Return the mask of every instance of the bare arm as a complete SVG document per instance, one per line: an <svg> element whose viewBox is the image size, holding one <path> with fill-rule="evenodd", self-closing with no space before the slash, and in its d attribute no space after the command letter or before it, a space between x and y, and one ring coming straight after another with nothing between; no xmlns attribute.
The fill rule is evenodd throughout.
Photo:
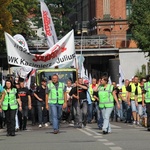
<svg viewBox="0 0 150 150"><path fill-rule="evenodd" d="M31 97L32 96L28 95L28 106L30 110L31 108Z"/></svg>
<svg viewBox="0 0 150 150"><path fill-rule="evenodd" d="M77 86L82 88L83 89L87 90L89 88L87 86L79 84L77 84Z"/></svg>
<svg viewBox="0 0 150 150"><path fill-rule="evenodd" d="M35 92L34 94L35 98L40 101L44 101L40 98L39 97Z"/></svg>
<svg viewBox="0 0 150 150"><path fill-rule="evenodd" d="M48 102L48 94L46 94L45 100L46 106L47 111L49 109Z"/></svg>
<svg viewBox="0 0 150 150"><path fill-rule="evenodd" d="M144 108L145 104L145 94L143 92L142 97L142 105Z"/></svg>
<svg viewBox="0 0 150 150"><path fill-rule="evenodd" d="M6 94L3 90L2 95L2 96L0 100L0 103L2 103L5 97Z"/></svg>
<svg viewBox="0 0 150 150"><path fill-rule="evenodd" d="M118 108L120 109L120 105L118 99L116 95L116 92L114 90L113 93L112 93L115 100Z"/></svg>

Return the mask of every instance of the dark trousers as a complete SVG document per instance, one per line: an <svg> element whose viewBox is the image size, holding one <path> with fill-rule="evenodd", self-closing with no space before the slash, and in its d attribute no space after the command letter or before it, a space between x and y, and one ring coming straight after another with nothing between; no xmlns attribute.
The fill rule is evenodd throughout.
<svg viewBox="0 0 150 150"><path fill-rule="evenodd" d="M32 105L31 113L31 117L32 125L35 125L37 120L37 106L36 105Z"/></svg>
<svg viewBox="0 0 150 150"><path fill-rule="evenodd" d="M48 122L48 112L45 106L46 105L37 105L38 113L38 120L39 124L45 123L44 124Z"/></svg>
<svg viewBox="0 0 150 150"><path fill-rule="evenodd" d="M147 117L147 127L150 128L150 103L146 103L146 107Z"/></svg>
<svg viewBox="0 0 150 150"><path fill-rule="evenodd" d="M15 121L16 109L14 110L10 109L10 107L7 108L9 109L4 111L5 113L7 128L7 133L10 134L15 133Z"/></svg>
<svg viewBox="0 0 150 150"><path fill-rule="evenodd" d="M24 106L22 109L22 111L18 111L18 115L19 125L20 130L22 130L23 127L23 130L26 129L27 122L28 110L28 106Z"/></svg>

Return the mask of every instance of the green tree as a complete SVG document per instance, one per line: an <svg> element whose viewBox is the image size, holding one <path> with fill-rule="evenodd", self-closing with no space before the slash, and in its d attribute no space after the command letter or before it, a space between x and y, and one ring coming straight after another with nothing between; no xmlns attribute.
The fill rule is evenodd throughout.
<svg viewBox="0 0 150 150"><path fill-rule="evenodd" d="M37 5L38 7L38 1L36 0L13 0L9 6L8 9L12 15L13 19L13 27L11 28L12 32L12 35L19 34L21 34L25 36L25 38L26 38L31 35L35 33L31 30L30 25L31 25L30 18L31 20L33 16L34 17L38 8Z"/></svg>
<svg viewBox="0 0 150 150"><path fill-rule="evenodd" d="M150 2L147 0L136 0L133 2L132 13L129 19L129 25L131 29L132 35L133 33L133 38L137 43L139 48L143 50L144 52L148 51L148 55L150 56Z"/></svg>
<svg viewBox="0 0 150 150"><path fill-rule="evenodd" d="M13 35L17 34L21 34L25 36L25 37L34 34L35 33L31 30L30 25L31 24L29 20L34 16L37 9L38 1L36 0L0 0L0 53L4 52L6 50L5 47L6 47L5 45L4 32L7 32Z"/></svg>
<svg viewBox="0 0 150 150"><path fill-rule="evenodd" d="M9 32L7 33L11 33L11 30L10 30L13 24L12 23L12 17L11 13L7 10L8 5L11 3L11 0L0 0L0 53L4 51L5 43L4 35L4 31Z"/></svg>
<svg viewBox="0 0 150 150"><path fill-rule="evenodd" d="M57 35L59 36L63 36L67 33L72 29L70 21L70 15L74 13L75 12L74 7L73 7L76 1L77 0L45 0L45 2L47 5L50 11L51 15L52 16L56 31Z"/></svg>

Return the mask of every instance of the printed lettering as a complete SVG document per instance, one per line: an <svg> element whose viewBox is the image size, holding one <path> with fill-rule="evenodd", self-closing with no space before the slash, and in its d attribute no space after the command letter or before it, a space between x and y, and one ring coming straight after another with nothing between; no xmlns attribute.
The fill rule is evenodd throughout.
<svg viewBox="0 0 150 150"><path fill-rule="evenodd" d="M18 58L10 56L8 56L8 62L14 63L18 64Z"/></svg>

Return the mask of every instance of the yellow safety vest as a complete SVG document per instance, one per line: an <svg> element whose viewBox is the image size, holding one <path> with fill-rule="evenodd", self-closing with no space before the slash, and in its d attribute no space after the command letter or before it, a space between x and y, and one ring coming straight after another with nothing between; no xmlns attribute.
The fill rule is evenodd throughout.
<svg viewBox="0 0 150 150"><path fill-rule="evenodd" d="M64 85L65 87L64 83L59 82L58 85L58 89L56 89L55 85L52 83L50 83L47 85L49 90L50 90L49 94L49 98L48 103L53 104L57 104L55 103L62 104L64 103Z"/></svg>
<svg viewBox="0 0 150 150"><path fill-rule="evenodd" d="M99 107L102 108L107 107L105 108L110 108L114 107L114 99L112 94L113 90L113 85L108 84L105 90L103 86L100 86L98 90L98 95L100 100L99 103Z"/></svg>
<svg viewBox="0 0 150 150"><path fill-rule="evenodd" d="M6 94L5 96L2 104L2 108L3 110L7 110L8 108L8 104L10 107L10 109L14 110L18 108L18 103L16 97L17 90L14 88L10 90L9 95L6 90L4 90Z"/></svg>
<svg viewBox="0 0 150 150"><path fill-rule="evenodd" d="M92 101L95 101L95 98L93 96L93 91L92 84L90 84L89 89L89 91ZM97 84L96 85L97 87Z"/></svg>
<svg viewBox="0 0 150 150"><path fill-rule="evenodd" d="M131 93L130 98L131 100L135 100L135 92L136 88L135 84L131 84ZM139 82L137 86L140 86Z"/></svg>
<svg viewBox="0 0 150 150"><path fill-rule="evenodd" d="M124 97L122 98L126 100L127 93L126 86L124 84L122 87L122 91L121 96Z"/></svg>
<svg viewBox="0 0 150 150"><path fill-rule="evenodd" d="M142 102L142 90L140 86L138 86L137 89L138 89L138 93L137 98L138 102Z"/></svg>

